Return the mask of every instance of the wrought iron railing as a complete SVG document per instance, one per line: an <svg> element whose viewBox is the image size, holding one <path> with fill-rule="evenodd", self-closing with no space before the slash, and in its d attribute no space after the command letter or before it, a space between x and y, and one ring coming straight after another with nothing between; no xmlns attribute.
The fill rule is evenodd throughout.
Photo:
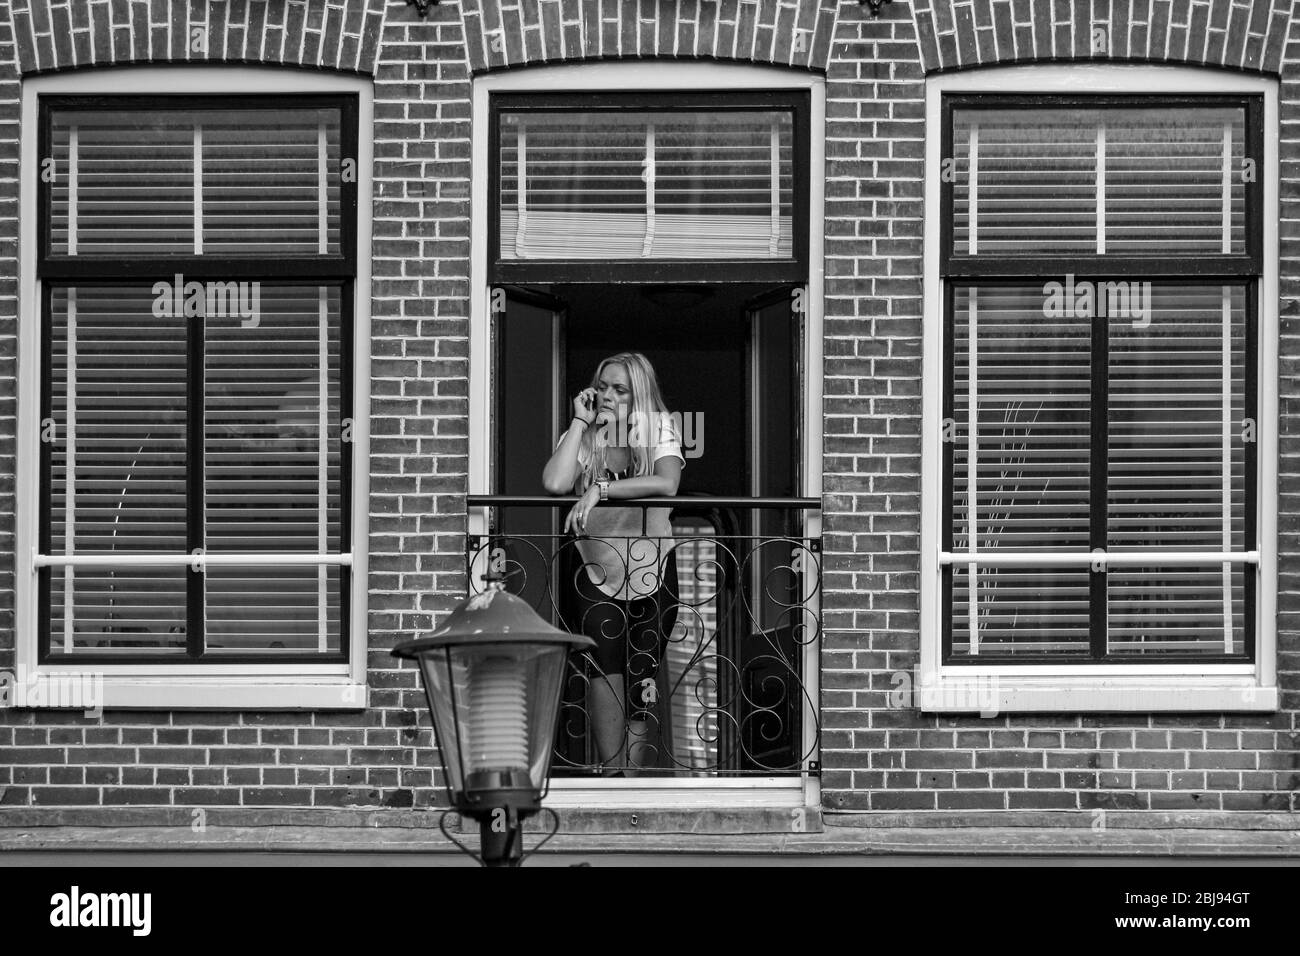
<svg viewBox="0 0 1300 956"><path fill-rule="evenodd" d="M506 589L525 598L541 615L567 631L587 634L597 642L596 650L573 655L569 663L553 760L553 776L780 776L817 772L818 705L808 685L820 642L821 542L805 534L804 514L821 506L816 498L662 497L599 505L640 510L640 528L620 536L576 536L560 531L575 497L470 495L468 506L491 508L488 534L468 537L467 554L471 594L482 589L484 572L504 575ZM663 536L666 513L672 536Z"/></svg>

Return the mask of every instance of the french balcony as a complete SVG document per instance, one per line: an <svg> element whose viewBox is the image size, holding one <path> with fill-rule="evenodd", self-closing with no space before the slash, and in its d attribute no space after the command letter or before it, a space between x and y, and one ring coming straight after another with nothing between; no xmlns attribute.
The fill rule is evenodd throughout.
<svg viewBox="0 0 1300 956"><path fill-rule="evenodd" d="M821 540L803 535L806 515L820 508L819 498L680 496L618 502L641 511L640 537L585 539L563 531L564 518L576 498L471 494L469 508L489 508L488 534L470 534L466 554L471 594L484 590L483 574L503 576L505 589L525 599L542 617L568 632L585 633L597 641L597 649L574 654L569 660L553 757L553 776L560 778L632 777L685 778L801 777L818 774L819 719L815 684L821 632ZM649 508L670 508L671 539L647 535ZM609 558L592 558L602 547L622 565L611 576ZM612 595L594 585L612 580L627 582Z"/></svg>

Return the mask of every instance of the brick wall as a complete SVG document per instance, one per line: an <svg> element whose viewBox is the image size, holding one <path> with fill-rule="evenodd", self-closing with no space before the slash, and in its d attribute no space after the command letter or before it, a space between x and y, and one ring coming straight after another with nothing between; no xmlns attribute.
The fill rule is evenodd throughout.
<svg viewBox="0 0 1300 956"><path fill-rule="evenodd" d="M686 0L463 0L462 6L470 66L473 72L535 63L610 58L653 57L704 58L777 64L825 70L837 14L838 0L768 0L703 2Z"/></svg>
<svg viewBox="0 0 1300 956"><path fill-rule="evenodd" d="M72 30L67 30L68 3L16 0L10 16L0 16L0 389L0 669L13 667L14 372L16 296L18 74L114 63L187 61L264 62L375 74L372 448L371 703L366 713L107 712L98 724L77 713L0 710L0 806L169 805L182 808L255 807L420 806L435 798L432 741L414 670L394 668L388 647L429 627L435 611L448 608L464 585L460 556L464 530L466 285L467 224L469 91L462 30L455 6L441 7L425 22L399 1L386 7L381 0L242 2L74 2Z"/></svg>
<svg viewBox="0 0 1300 956"><path fill-rule="evenodd" d="M1279 72L1293 5L1289 0L1079 0L993 0L989 2L915 0L915 37L925 72L1020 61L1047 60L1140 61L1206 65L1238 69Z"/></svg>
<svg viewBox="0 0 1300 956"><path fill-rule="evenodd" d="M1291 35L1292 3L1086 2L919 2L890 4L876 20L842 11L828 70L825 488L826 637L823 657L824 807L916 811L1153 809L1158 810L1296 810L1300 780L1300 639L1297 629L1297 423L1294 416L1297 364L1295 207L1298 164L1296 63L1300 46ZM1077 58L1087 60L1184 62L1281 71L1292 79L1282 85L1282 445L1279 562L1279 680L1284 708L1275 715L1011 715L995 718L929 716L887 706L894 675L919 665L919 467L924 74L936 70L1006 62Z"/></svg>
<svg viewBox="0 0 1300 956"><path fill-rule="evenodd" d="M911 670L919 658L918 585L923 77L929 71L996 62L1072 58L1200 62L1294 74L1300 42L1290 42L1291 3L1097 2L892 3L874 20L866 7L844 0L742 3L687 0L468 0L431 7L426 20L400 0L58 3L18 0L0 21L0 669L13 663L13 420L18 74L109 63L207 59L369 72L375 77L370 652L371 708L363 714L108 713L99 726L62 713L0 711L0 805L419 806L434 800L431 741L414 671L393 666L387 648L428 628L461 594L466 480L470 77L487 69L563 59L690 56L778 63L827 73L826 222L824 783L826 807L882 810L1089 809L1094 808L1296 810L1300 647L1296 627L1300 498L1295 415L1282 419L1280 665L1285 710L1274 716L1090 716L938 718L886 706L893 673ZM1297 227L1283 212L1283 410L1297 401ZM1300 87L1283 84L1283 200L1291 210L1300 194ZM184 43L206 25L206 45ZM1107 43L1094 53L1097 27Z"/></svg>
<svg viewBox="0 0 1300 956"><path fill-rule="evenodd" d="M149 62L236 62L267 63L369 73L373 69L385 4L384 0L223 0L205 3L180 0L9 0L19 70L25 74L86 67Z"/></svg>

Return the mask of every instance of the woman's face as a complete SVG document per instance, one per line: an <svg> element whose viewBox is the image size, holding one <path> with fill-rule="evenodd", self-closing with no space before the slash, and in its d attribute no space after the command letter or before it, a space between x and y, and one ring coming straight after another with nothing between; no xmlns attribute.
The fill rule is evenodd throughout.
<svg viewBox="0 0 1300 956"><path fill-rule="evenodd" d="M631 387L626 368L620 363L610 363L605 365L598 375L597 388L597 423L601 424L626 421L632 398Z"/></svg>

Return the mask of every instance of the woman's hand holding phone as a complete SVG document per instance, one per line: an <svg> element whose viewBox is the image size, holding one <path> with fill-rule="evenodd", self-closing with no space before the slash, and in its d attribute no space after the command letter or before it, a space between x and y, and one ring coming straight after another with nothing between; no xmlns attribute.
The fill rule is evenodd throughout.
<svg viewBox="0 0 1300 956"><path fill-rule="evenodd" d="M574 417L582 421L589 426L596 420L596 390L589 387L578 393L573 402Z"/></svg>

